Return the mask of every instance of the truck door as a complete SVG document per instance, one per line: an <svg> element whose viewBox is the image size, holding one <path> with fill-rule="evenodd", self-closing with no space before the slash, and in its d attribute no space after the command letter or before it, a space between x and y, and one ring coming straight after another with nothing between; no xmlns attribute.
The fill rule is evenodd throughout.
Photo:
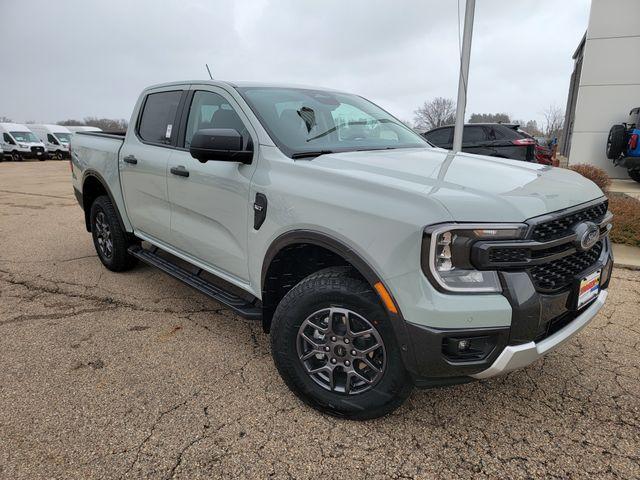
<svg viewBox="0 0 640 480"><path fill-rule="evenodd" d="M245 142L253 141L256 146L256 137L248 120L232 97L222 89L212 86L194 86L185 104L182 125L177 147L169 159L167 180L171 212L171 244L182 252L208 266L221 276L230 276L232 280L248 282L247 238L248 234L249 215L253 215L252 201L249 197L251 176L255 170L256 160L249 165L234 162L213 160L202 163L190 156L189 149L191 139L198 130L209 128L232 128L241 133Z"/></svg>
<svg viewBox="0 0 640 480"><path fill-rule="evenodd" d="M167 190L167 163L175 144L178 120L179 107L184 90L174 88L150 92L142 101L136 124L129 127L126 138L120 153L119 162L121 180L127 213L136 233L170 244L170 209Z"/></svg>

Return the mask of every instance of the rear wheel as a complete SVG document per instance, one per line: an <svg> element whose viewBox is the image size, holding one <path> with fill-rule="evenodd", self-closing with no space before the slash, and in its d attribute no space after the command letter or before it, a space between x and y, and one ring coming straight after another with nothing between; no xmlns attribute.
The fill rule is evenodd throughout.
<svg viewBox="0 0 640 480"><path fill-rule="evenodd" d="M620 124L616 124L611 127L607 140L606 151L607 158L613 160L617 160L623 153L625 149L626 145L625 139L626 137L626 129L624 125Z"/></svg>
<svg viewBox="0 0 640 480"><path fill-rule="evenodd" d="M362 420L379 417L393 411L405 400L412 390L412 383L404 368L387 313L380 304L378 298L365 281L354 276L349 268L339 267L326 269L308 276L287 293L276 309L271 328L271 341L272 353L276 366L289 388L305 402L320 411L345 418Z"/></svg>
<svg viewBox="0 0 640 480"><path fill-rule="evenodd" d="M640 183L640 169L636 168L637 169L628 169L628 173L631 179L632 179L635 181Z"/></svg>
<svg viewBox="0 0 640 480"><path fill-rule="evenodd" d="M91 207L90 218L92 235L95 249L101 261L109 270L116 271L124 271L129 269L135 265L136 261L135 257L130 256L127 250L131 243L130 239L125 232L121 228L115 208L108 197L104 195L96 198Z"/></svg>

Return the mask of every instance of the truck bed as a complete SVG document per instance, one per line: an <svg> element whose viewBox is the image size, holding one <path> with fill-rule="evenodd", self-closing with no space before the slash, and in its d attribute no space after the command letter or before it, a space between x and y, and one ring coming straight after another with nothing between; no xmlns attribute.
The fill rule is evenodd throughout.
<svg viewBox="0 0 640 480"><path fill-rule="evenodd" d="M126 131L103 131L99 132L95 131L80 131L75 134L81 135L94 136L98 136L110 138L124 138L126 134Z"/></svg>
<svg viewBox="0 0 640 480"><path fill-rule="evenodd" d="M121 212L126 211L124 205L120 183L119 168L119 155L125 140L125 132L77 132L71 138L71 151L74 189L82 193L84 180L89 175L98 176L112 194L112 200ZM124 217L122 221L128 222Z"/></svg>

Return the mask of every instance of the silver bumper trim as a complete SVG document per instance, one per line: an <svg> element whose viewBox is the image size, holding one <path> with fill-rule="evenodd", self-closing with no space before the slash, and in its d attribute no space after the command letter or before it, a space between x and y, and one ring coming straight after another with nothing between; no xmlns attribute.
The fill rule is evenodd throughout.
<svg viewBox="0 0 640 480"><path fill-rule="evenodd" d="M489 368L471 376L477 379L485 379L527 366L554 349L577 333L583 328L593 319L604 304L608 293L606 290L602 290L596 299L586 310L567 325L556 333L537 343L531 342L524 344L512 346L507 346Z"/></svg>

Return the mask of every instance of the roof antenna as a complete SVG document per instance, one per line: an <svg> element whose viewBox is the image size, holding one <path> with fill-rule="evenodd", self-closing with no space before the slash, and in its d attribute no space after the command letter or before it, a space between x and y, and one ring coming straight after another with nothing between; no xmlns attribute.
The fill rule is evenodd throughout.
<svg viewBox="0 0 640 480"><path fill-rule="evenodd" d="M211 80L213 80L213 78L210 70L208 64L205 63L206 68Z"/></svg>

